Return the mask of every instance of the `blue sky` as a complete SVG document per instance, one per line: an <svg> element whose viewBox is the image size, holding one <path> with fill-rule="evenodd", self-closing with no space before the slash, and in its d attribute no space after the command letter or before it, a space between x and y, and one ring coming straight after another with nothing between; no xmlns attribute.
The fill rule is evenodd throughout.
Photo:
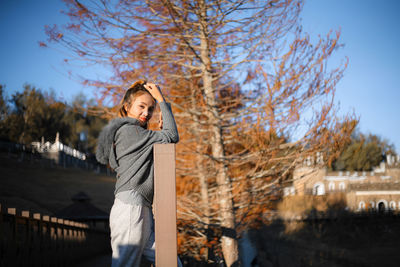
<svg viewBox="0 0 400 267"><path fill-rule="evenodd" d="M349 58L349 64L344 77L337 86L336 99L340 102L341 110L345 112L354 109L356 114L360 116L360 122L359 126L362 132L376 134L387 139L396 146L397 153L400 153L400 87L399 83L400 73L400 53L399 49L400 33L400 1L390 0L375 1L371 0L308 0L305 5L301 16L305 31L313 36L325 34L331 29L336 30L341 29L341 41L345 46L336 55L332 62L337 62L346 56Z"/></svg>
<svg viewBox="0 0 400 267"><path fill-rule="evenodd" d="M312 36L325 35L331 30L341 30L341 41L345 46L332 57L332 65L338 64L346 55L349 59L349 64L344 77L337 86L336 97L343 113L354 110L360 117L360 128L362 132L377 134L395 144L397 152L400 153L400 90L399 86L400 68L400 54L399 50L400 34L400 1L394 0L307 0L301 15L304 30ZM60 11L64 6L63 1L51 0L0 0L0 35L2 39L0 43L0 83L6 85L7 94L11 95L14 91L21 91L24 83L30 83L41 89L47 90L52 88L59 96L68 101L75 95L83 91L90 96L93 92L90 88L84 87L75 80L71 80L68 74L68 69L61 63L66 56L61 52L51 49L39 48L38 41L47 40L44 31L44 25L62 24L68 20ZM97 74L86 68L80 68L76 71L96 78Z"/></svg>

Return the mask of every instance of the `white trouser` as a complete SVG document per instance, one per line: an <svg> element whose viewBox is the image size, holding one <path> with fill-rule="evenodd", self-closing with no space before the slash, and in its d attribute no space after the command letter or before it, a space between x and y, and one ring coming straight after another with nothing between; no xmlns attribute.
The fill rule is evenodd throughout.
<svg viewBox="0 0 400 267"><path fill-rule="evenodd" d="M115 197L113 208L112 206L110 217L111 240L112 252L112 267L126 266L139 267L140 265L142 255L146 257L149 261L155 263L155 248L154 221L151 208L146 206L127 204ZM178 257L178 266L182 266L182 265Z"/></svg>

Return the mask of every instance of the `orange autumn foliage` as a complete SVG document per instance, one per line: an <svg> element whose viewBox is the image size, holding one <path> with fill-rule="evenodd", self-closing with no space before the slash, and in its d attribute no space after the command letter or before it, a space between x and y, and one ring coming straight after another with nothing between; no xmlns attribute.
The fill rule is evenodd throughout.
<svg viewBox="0 0 400 267"><path fill-rule="evenodd" d="M181 139L177 147L178 241L180 252L194 257L208 259L210 253L223 254L227 266L237 260L238 239L244 230L261 224L267 211L273 208L281 193L281 188L290 177L294 167L309 155L320 151L329 164L337 156L354 128L354 114L338 118L334 99L335 87L343 75L348 62L328 70L326 62L339 46L340 33L330 33L313 44L299 26L298 19L303 1L249 1L245 2L212 0L194 1L146 1L133 0L114 3L105 1L96 6L89 2L67 1L69 15L75 26L63 32L63 38L58 38L59 28L49 28L47 32L51 40L57 42L84 59L90 64L106 64L113 73L101 80L85 80L86 84L98 88L98 103L117 104L129 84L143 78L160 84L173 108ZM114 108L101 106L91 112L110 117Z"/></svg>

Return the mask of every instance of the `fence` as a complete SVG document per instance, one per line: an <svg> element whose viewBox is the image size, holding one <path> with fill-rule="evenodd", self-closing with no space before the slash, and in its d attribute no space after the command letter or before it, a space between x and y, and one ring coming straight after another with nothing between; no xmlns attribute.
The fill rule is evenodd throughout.
<svg viewBox="0 0 400 267"><path fill-rule="evenodd" d="M105 174L109 176L114 176L113 172L106 166L98 163L93 155L87 155L85 160L74 156L63 151L53 152L47 152L39 153L34 149L30 146L15 143L0 141L0 152L7 152L8 158L14 158L21 162L25 162L31 164L38 164L42 166L52 168L57 166L61 166L65 168L78 168L99 173Z"/></svg>
<svg viewBox="0 0 400 267"><path fill-rule="evenodd" d="M15 208L6 208L0 205L0 266L71 266L80 261L108 251L110 251L109 232L104 230L92 229L85 224L70 221L48 216L44 216L38 213L32 214L28 211L17 212Z"/></svg>
<svg viewBox="0 0 400 267"><path fill-rule="evenodd" d="M347 193L351 191L347 188L343 189L330 189L324 190L322 195L334 194L341 193ZM308 188L304 191L305 196L306 195L319 195L316 193L318 193L316 189Z"/></svg>
<svg viewBox="0 0 400 267"><path fill-rule="evenodd" d="M23 211L19 215L14 207L6 209L0 205L0 266L71 266L80 261L105 252L110 249L109 232L103 230L90 228L85 224L64 220L35 213L31 214L27 211ZM154 148L155 182L155 214L156 260L157 266L164 267L177 266L176 200L175 183L175 144L156 144Z"/></svg>

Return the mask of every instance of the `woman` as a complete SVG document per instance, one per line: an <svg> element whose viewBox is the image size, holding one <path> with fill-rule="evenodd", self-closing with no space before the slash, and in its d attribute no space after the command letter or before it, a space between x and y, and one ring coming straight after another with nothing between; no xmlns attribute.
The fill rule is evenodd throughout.
<svg viewBox="0 0 400 267"><path fill-rule="evenodd" d="M177 128L170 107L166 102L158 85L142 81L138 81L127 90L118 111L119 118L113 119L100 133L96 155L97 160L104 164L109 164L117 173L117 178L115 192L115 200L110 215L111 242L112 248L112 266L139 266L143 254L149 261L155 262L154 221L152 211L152 206L154 189L153 180L153 143L177 143L179 139ZM152 116L157 102L159 103L162 116L161 131L154 131L148 130L148 122ZM178 265L182 265L178 258Z"/></svg>

